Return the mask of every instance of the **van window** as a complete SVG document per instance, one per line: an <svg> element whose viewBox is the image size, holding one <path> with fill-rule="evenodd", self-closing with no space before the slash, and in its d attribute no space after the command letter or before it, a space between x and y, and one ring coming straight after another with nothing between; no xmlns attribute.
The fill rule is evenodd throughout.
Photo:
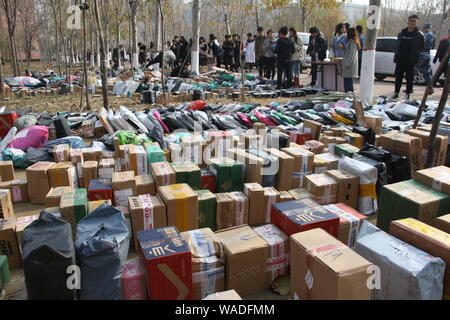
<svg viewBox="0 0 450 320"><path fill-rule="evenodd" d="M376 51L383 52L389 52L393 53L395 52L397 48L397 44L398 40L396 39L377 39Z"/></svg>

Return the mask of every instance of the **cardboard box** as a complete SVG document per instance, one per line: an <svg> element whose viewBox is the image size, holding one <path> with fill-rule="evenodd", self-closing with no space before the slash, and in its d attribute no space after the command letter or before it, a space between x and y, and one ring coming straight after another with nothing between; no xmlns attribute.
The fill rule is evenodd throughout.
<svg viewBox="0 0 450 320"><path fill-rule="evenodd" d="M374 265L378 267L378 286L374 286L372 293L372 300L438 300L442 299L445 264L442 259L435 257L400 240L377 228L366 220L361 227L355 246L355 251L364 258L369 259Z"/></svg>
<svg viewBox="0 0 450 320"><path fill-rule="evenodd" d="M98 167L98 178L101 179L111 179L112 181L112 176L115 170L115 163L114 159L103 159L99 162Z"/></svg>
<svg viewBox="0 0 450 320"><path fill-rule="evenodd" d="M191 252L186 242L184 241L176 227L171 226L157 229L142 231L137 233L139 244L139 251L146 269L148 296L149 300L188 300L192 299L192 257Z"/></svg>
<svg viewBox="0 0 450 320"><path fill-rule="evenodd" d="M450 214L449 214L436 218L435 223L435 227L447 233L450 233Z"/></svg>
<svg viewBox="0 0 450 320"><path fill-rule="evenodd" d="M271 210L271 222L275 225L288 236L300 232L316 228L322 228L336 238L339 236L339 217L324 208L315 201L308 199L301 199L299 200L274 204Z"/></svg>
<svg viewBox="0 0 450 320"><path fill-rule="evenodd" d="M220 193L240 191L243 189L243 185L245 165L229 158L218 158L216 159L212 159L211 162L210 171L215 175L216 185L216 192Z"/></svg>
<svg viewBox="0 0 450 320"><path fill-rule="evenodd" d="M60 205L61 199L64 193L64 192L68 192L73 191L73 187L58 187L54 188L51 188L47 195L46 195L44 203L45 207L59 207Z"/></svg>
<svg viewBox="0 0 450 320"><path fill-rule="evenodd" d="M367 217L350 207L342 203L337 203L324 206L324 208L331 212L340 218L339 233L338 239L345 244L351 248L353 248L361 226L363 222Z"/></svg>
<svg viewBox="0 0 450 320"><path fill-rule="evenodd" d="M217 225L216 220L217 216L217 199L215 194L208 190L199 190L195 191L198 196L198 228L201 229L205 228L209 228L214 231L218 230L217 229Z"/></svg>
<svg viewBox="0 0 450 320"><path fill-rule="evenodd" d="M30 200L28 192L28 184L27 180L13 180L6 182L0 183L0 189L9 189L11 194L11 199L13 203L28 202L30 202Z"/></svg>
<svg viewBox="0 0 450 320"><path fill-rule="evenodd" d="M337 199L336 203L343 203L351 207L356 210L358 209L359 184L360 178L354 174L341 170L330 170L325 173L335 180L338 184Z"/></svg>
<svg viewBox="0 0 450 320"><path fill-rule="evenodd" d="M8 217L10 218L0 219L0 255L7 256L8 260L9 269L13 269L21 267L22 262L21 255L18 244L15 232L15 225L16 221L14 217Z"/></svg>
<svg viewBox="0 0 450 320"><path fill-rule="evenodd" d="M216 218L217 230L222 230L228 228L245 224L248 224L249 214L249 200L245 194L241 192L234 192L230 193L216 193L217 205L217 216Z"/></svg>
<svg viewBox="0 0 450 320"><path fill-rule="evenodd" d="M264 190L264 199L263 203L264 203L263 211L264 217L264 222L262 223L270 223L271 221L271 213L272 205L280 202L280 194L275 188L271 187L265 187Z"/></svg>
<svg viewBox="0 0 450 320"><path fill-rule="evenodd" d="M376 116L372 116L366 115L365 116L366 127L369 128L373 129L376 134L381 134L382 128L382 118Z"/></svg>
<svg viewBox="0 0 450 320"><path fill-rule="evenodd" d="M193 300L200 300L211 294L225 289L225 279L224 256L222 245L218 237L214 234L212 230L207 228L180 233L191 250L192 258Z"/></svg>
<svg viewBox="0 0 450 320"><path fill-rule="evenodd" d="M113 173L112 185L114 194L114 202L115 206L122 207L128 207L128 197L134 196L137 194L136 187L136 183L135 176L133 171L128 171L126 172L117 172Z"/></svg>
<svg viewBox="0 0 450 320"><path fill-rule="evenodd" d="M89 201L108 200L112 202L114 201L113 191L111 183L109 179L92 179L88 188L88 197Z"/></svg>
<svg viewBox="0 0 450 320"><path fill-rule="evenodd" d="M338 169L338 164L340 159L341 158L330 153L325 153L321 154L315 155L315 159L319 159L327 163L327 170L334 170Z"/></svg>
<svg viewBox="0 0 450 320"><path fill-rule="evenodd" d="M444 232L412 218L406 218L408 219L399 220L391 222L389 233L393 236L433 256L441 258L445 263L446 266L444 278L444 287L443 298L450 301L450 234Z"/></svg>
<svg viewBox="0 0 450 320"><path fill-rule="evenodd" d="M296 188L300 188L304 186L304 176L311 173L313 171L314 163L314 153L305 149L301 148L292 147L290 148L284 148L280 150L295 158L294 159L294 163L292 176L291 181L291 185L288 190L294 189Z"/></svg>
<svg viewBox="0 0 450 320"><path fill-rule="evenodd" d="M142 176L137 176L135 177L136 183L136 187L137 195L144 195L149 194L153 196L156 196L156 185L154 179L152 175L140 175Z"/></svg>
<svg viewBox="0 0 450 320"><path fill-rule="evenodd" d="M144 175L148 174L147 154L143 147L141 146L129 145L128 149L129 163L129 170L134 172L136 176L140 175Z"/></svg>
<svg viewBox="0 0 450 320"><path fill-rule="evenodd" d="M16 219L15 226L16 237L20 253L22 255L23 230L31 223L39 218L39 215L30 215L28 216L17 217Z"/></svg>
<svg viewBox="0 0 450 320"><path fill-rule="evenodd" d="M225 254L226 290L234 289L240 296L245 296L265 290L269 287L266 277L267 267L267 261L270 257L270 246L248 226L240 226L219 231L215 233L222 243Z"/></svg>
<svg viewBox="0 0 450 320"><path fill-rule="evenodd" d="M291 258L290 263L291 271L291 285L292 299L297 300L370 300L371 292L367 284L370 276L368 272L373 264L359 255L328 233L321 229L314 229L295 234L291 238Z"/></svg>
<svg viewBox="0 0 450 320"><path fill-rule="evenodd" d="M313 200L317 202L322 205L330 204L332 203L336 203L338 190L338 185L337 181L332 178L332 177L325 174L314 174L306 176L306 182L307 190L314 195Z"/></svg>
<svg viewBox="0 0 450 320"><path fill-rule="evenodd" d="M264 197L265 193L264 189L261 185L254 183L248 183L244 185L244 194L249 198L249 202L248 225L253 226L264 224L266 220L265 209L264 211L265 203L265 199Z"/></svg>
<svg viewBox="0 0 450 320"><path fill-rule="evenodd" d="M82 151L82 149L71 149L70 152L70 160L72 163L76 168L77 176L78 180L78 184L80 188L84 188L85 187L83 175L83 169L84 159Z"/></svg>
<svg viewBox="0 0 450 320"><path fill-rule="evenodd" d="M430 225L434 224L435 218L450 213L450 196L446 194L436 191L428 187L413 180L409 180L401 182L383 186L381 193L380 207L378 211L377 223L377 227L388 232L390 222L396 220L407 218L415 218Z"/></svg>
<svg viewBox="0 0 450 320"><path fill-rule="evenodd" d="M298 188L296 189L289 190L289 193L293 196L295 200L306 199L311 199L315 196L305 188Z"/></svg>
<svg viewBox="0 0 450 320"><path fill-rule="evenodd" d="M176 183L178 184L185 183L189 185L193 190L199 190L201 187L201 170L196 164L190 163L172 163L171 165L176 177Z"/></svg>
<svg viewBox="0 0 450 320"><path fill-rule="evenodd" d="M88 204L88 214L90 214L98 208L104 204L112 206L112 201L110 200L99 200L97 201L89 201Z"/></svg>
<svg viewBox="0 0 450 320"><path fill-rule="evenodd" d="M207 131L207 137L209 144L206 148L206 154L211 156L208 158L222 158L227 157L228 151L230 149L236 148L238 144L238 138L235 139L234 133L231 131Z"/></svg>
<svg viewBox="0 0 450 320"><path fill-rule="evenodd" d="M255 183L262 184L262 171L264 163L263 159L255 155L249 153L242 149L238 149L228 149L228 157L240 163L245 165L244 168L244 183Z"/></svg>
<svg viewBox="0 0 450 320"><path fill-rule="evenodd" d="M128 205L131 219L135 249L138 250L139 246L137 235L137 232L159 228L167 226L167 220L166 207L162 200L159 197L147 195L140 195L136 197L128 197Z"/></svg>
<svg viewBox="0 0 450 320"><path fill-rule="evenodd" d="M198 196L188 184L174 184L167 186L162 186L158 188L158 194L164 202L167 208L167 215L168 225L174 225L182 232L197 229L198 227Z"/></svg>
<svg viewBox="0 0 450 320"><path fill-rule="evenodd" d="M294 196L292 195L287 191L281 191L280 193L280 197L279 202L284 202L291 201L295 200Z"/></svg>
<svg viewBox="0 0 450 320"><path fill-rule="evenodd" d="M201 300L222 300L231 301L236 300L234 301L241 300L243 299L237 294L238 293L234 290L229 290L227 291L219 292L212 294L209 295L203 299Z"/></svg>
<svg viewBox="0 0 450 320"><path fill-rule="evenodd" d="M436 135L435 142L435 149L437 156L434 163L432 163L433 166L437 166L444 165L445 163L448 145L448 137L441 135ZM405 131L405 133L411 136L420 138L422 143L422 150L423 164L425 164L427 160L428 156L428 151L430 144L430 140L429 138L430 132L425 131L416 129L410 129Z"/></svg>
<svg viewBox="0 0 450 320"><path fill-rule="evenodd" d="M303 123L303 129L304 133L307 133L311 135L313 141L314 140L319 140L320 135L322 130L323 125L319 123L314 121L305 119Z"/></svg>
<svg viewBox="0 0 450 320"><path fill-rule="evenodd" d="M277 174L276 183L275 187L279 191L286 191L291 189L291 179L293 175L294 169L294 157L282 151L272 148L270 148L265 150L270 154L278 158L278 164L279 166Z"/></svg>
<svg viewBox="0 0 450 320"><path fill-rule="evenodd" d="M158 163L152 163L151 166L151 171L155 181L156 185L156 187L171 185L176 183L176 177L175 173L172 168L168 162L160 162Z"/></svg>
<svg viewBox="0 0 450 320"><path fill-rule="evenodd" d="M73 163L65 162L63 163L58 163L48 169L48 175L50 187L54 188L55 187L59 187L68 186L74 188L78 188L78 181L75 167L71 164Z"/></svg>
<svg viewBox="0 0 450 320"><path fill-rule="evenodd" d="M319 154L324 153L324 149L325 147L323 143L319 141L315 140L310 140L305 142L304 147L315 154Z"/></svg>
<svg viewBox="0 0 450 320"><path fill-rule="evenodd" d="M263 239L270 246L270 256L267 261L266 278L271 287L274 282L278 278L289 274L290 238L287 236L273 224L266 224L252 229L253 231Z"/></svg>
<svg viewBox="0 0 450 320"><path fill-rule="evenodd" d="M382 148L390 152L400 155L405 156L408 162L409 167L411 176L412 178L414 176L414 172L424 168L422 153L422 143L420 138L415 137L395 131L393 131L380 136L380 141Z"/></svg>
<svg viewBox="0 0 450 320"><path fill-rule="evenodd" d="M350 132L345 132L342 137L346 139L348 143L360 149L363 147L364 139L364 138L361 134Z"/></svg>
<svg viewBox="0 0 450 320"><path fill-rule="evenodd" d="M55 163L47 162L39 162L31 166L26 169L26 176L28 183L28 190L31 203L36 204L44 204L45 198L50 189L50 186L48 174L48 170L55 165Z"/></svg>
<svg viewBox="0 0 450 320"><path fill-rule="evenodd" d="M54 149L53 150L53 157L56 163L66 162L70 162L70 146L67 144L59 144L61 145L56 145Z"/></svg>
<svg viewBox="0 0 450 320"><path fill-rule="evenodd" d="M201 189L204 190L208 190L212 192L212 193L216 193L216 178L212 171L208 169L202 169L201 172Z"/></svg>
<svg viewBox="0 0 450 320"><path fill-rule="evenodd" d="M359 152L360 148L358 148L348 143L343 143L345 144L339 144L334 147L334 154L341 157L343 156L347 156L351 158L352 158L355 153Z"/></svg>
<svg viewBox="0 0 450 320"><path fill-rule="evenodd" d="M98 162L94 161L86 161L83 166L83 171L84 181L86 188L89 188L91 181L91 180L98 179Z"/></svg>
<svg viewBox="0 0 450 320"><path fill-rule="evenodd" d="M150 169L150 165L153 163L164 162L164 153L162 149L161 149L159 145L144 145L144 149L146 150L147 156L147 160L149 171Z"/></svg>
<svg viewBox="0 0 450 320"><path fill-rule="evenodd" d="M0 161L0 182L6 182L10 181L15 180L15 175L13 162L11 161Z"/></svg>
<svg viewBox="0 0 450 320"><path fill-rule="evenodd" d="M85 217L88 213L88 206L87 189L74 189L76 190L64 192L62 196L60 204L60 208L61 218L71 224L72 228L72 233L75 239L76 231L76 226L81 219Z"/></svg>
<svg viewBox="0 0 450 320"><path fill-rule="evenodd" d="M81 132L81 135L85 138L91 138L95 137L95 123L93 119L88 119L90 120L84 120L80 128Z"/></svg>
<svg viewBox="0 0 450 320"><path fill-rule="evenodd" d="M103 158L103 152L100 150L102 149L91 147L93 148L85 148L81 149L83 155L84 161L95 161L100 162Z"/></svg>
<svg viewBox="0 0 450 320"><path fill-rule="evenodd" d="M11 193L9 189L0 189L0 218L5 218L5 219L9 218L14 217L14 213L11 198Z"/></svg>
<svg viewBox="0 0 450 320"><path fill-rule="evenodd" d="M206 142L202 136L187 136L181 138L180 146L182 151L182 161L192 163L199 165L204 164L203 154L206 146Z"/></svg>
<svg viewBox="0 0 450 320"><path fill-rule="evenodd" d="M431 168L420 170L415 172L414 176L414 180L415 180L437 191L444 192L442 193L450 194L450 168L445 166L439 166Z"/></svg>

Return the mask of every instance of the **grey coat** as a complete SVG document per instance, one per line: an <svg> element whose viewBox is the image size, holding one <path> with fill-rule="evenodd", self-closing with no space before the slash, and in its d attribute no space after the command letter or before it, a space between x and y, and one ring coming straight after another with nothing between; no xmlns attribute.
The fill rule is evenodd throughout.
<svg viewBox="0 0 450 320"><path fill-rule="evenodd" d="M345 49L342 64L342 76L345 78L357 78L358 76L358 50L356 42L353 40L349 40L347 45Z"/></svg>

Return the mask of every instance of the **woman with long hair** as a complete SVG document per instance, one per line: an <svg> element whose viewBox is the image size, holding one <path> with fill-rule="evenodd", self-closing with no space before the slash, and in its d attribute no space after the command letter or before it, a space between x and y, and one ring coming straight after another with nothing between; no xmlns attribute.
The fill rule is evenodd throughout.
<svg viewBox="0 0 450 320"><path fill-rule="evenodd" d="M344 86L345 92L354 92L353 83L353 78L358 78L358 51L362 48L357 34L355 28L352 27L348 29L346 44L340 44L340 48L344 50L344 54L342 64L342 73L344 80Z"/></svg>
<svg viewBox="0 0 450 320"><path fill-rule="evenodd" d="M303 43L302 39L298 36L296 29L292 26L289 30L291 40L293 41L295 49L295 51L292 55L291 59L292 77L294 80L294 86L297 88L301 87L300 86L300 75L302 71L302 66L301 61L304 60L304 56Z"/></svg>
<svg viewBox="0 0 450 320"><path fill-rule="evenodd" d="M342 45L345 45L345 43L347 39L347 34L346 36L347 29L344 23L340 23L336 25L334 37L333 38L330 47L333 51L333 57L336 58L342 58L344 54L344 50L342 49Z"/></svg>

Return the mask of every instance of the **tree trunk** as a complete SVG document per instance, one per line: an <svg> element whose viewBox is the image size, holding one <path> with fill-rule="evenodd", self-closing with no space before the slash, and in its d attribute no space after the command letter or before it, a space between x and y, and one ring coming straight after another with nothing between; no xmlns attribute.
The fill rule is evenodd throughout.
<svg viewBox="0 0 450 320"><path fill-rule="evenodd" d="M10 46L11 56L11 66L13 71L14 77L20 76L19 75L17 65L17 60L15 44L14 37L12 33L11 35L11 31L8 31L9 35L8 36Z"/></svg>
<svg viewBox="0 0 450 320"><path fill-rule="evenodd" d="M132 55L132 67L137 69L139 64L138 59L137 37L137 30L136 15L136 11L132 9L131 16L132 39L132 51L131 49Z"/></svg>
<svg viewBox="0 0 450 320"><path fill-rule="evenodd" d="M227 34L231 34L230 23L229 24L229 19L227 13L226 15L225 13L224 18L226 29Z"/></svg>
<svg viewBox="0 0 450 320"><path fill-rule="evenodd" d="M367 20L366 29L367 29L364 44L362 62L360 85L360 100L364 103L371 104L373 99L374 76L375 70L375 58L378 29L379 29L381 14L381 0L370 0Z"/></svg>
<svg viewBox="0 0 450 320"><path fill-rule="evenodd" d="M199 65L199 32L200 10L200 0L193 0L192 13L193 20L192 24L193 28L192 32L193 36L192 39L192 43L193 49L192 47L191 55L192 73L194 73L198 75L200 74Z"/></svg>
<svg viewBox="0 0 450 320"><path fill-rule="evenodd" d="M104 44L104 33L102 23L100 16L98 0L94 0L95 16L97 23L99 39L101 56L101 75L102 85L103 101L103 105L105 109L109 109L108 96L107 85L106 54Z"/></svg>
<svg viewBox="0 0 450 320"><path fill-rule="evenodd" d="M164 18L162 6L161 1L162 3L162 0L158 0L159 12L159 13L161 17L161 22L162 40L163 44L162 48L162 58L161 69L162 67L161 73L161 77L163 93L163 98L164 104L167 104L166 88L165 83L164 70L165 72L165 61L164 57L165 45L165 35ZM166 49L169 50L169 48Z"/></svg>
<svg viewBox="0 0 450 320"><path fill-rule="evenodd" d="M3 76L3 68L2 53L1 46L0 49L0 98L3 98L5 95L4 83Z"/></svg>
<svg viewBox="0 0 450 320"><path fill-rule="evenodd" d="M86 9L83 9L82 13L83 29L83 58L84 78L84 82L86 101L86 106L87 110L91 110L89 95L88 85L88 81L87 54L87 46L86 25L86 12L85 14Z"/></svg>
<svg viewBox="0 0 450 320"><path fill-rule="evenodd" d="M155 36L156 41L155 45L156 51L164 50L163 49L165 44L161 45L161 16L159 10L157 10L157 12L155 22L155 28L156 38Z"/></svg>

